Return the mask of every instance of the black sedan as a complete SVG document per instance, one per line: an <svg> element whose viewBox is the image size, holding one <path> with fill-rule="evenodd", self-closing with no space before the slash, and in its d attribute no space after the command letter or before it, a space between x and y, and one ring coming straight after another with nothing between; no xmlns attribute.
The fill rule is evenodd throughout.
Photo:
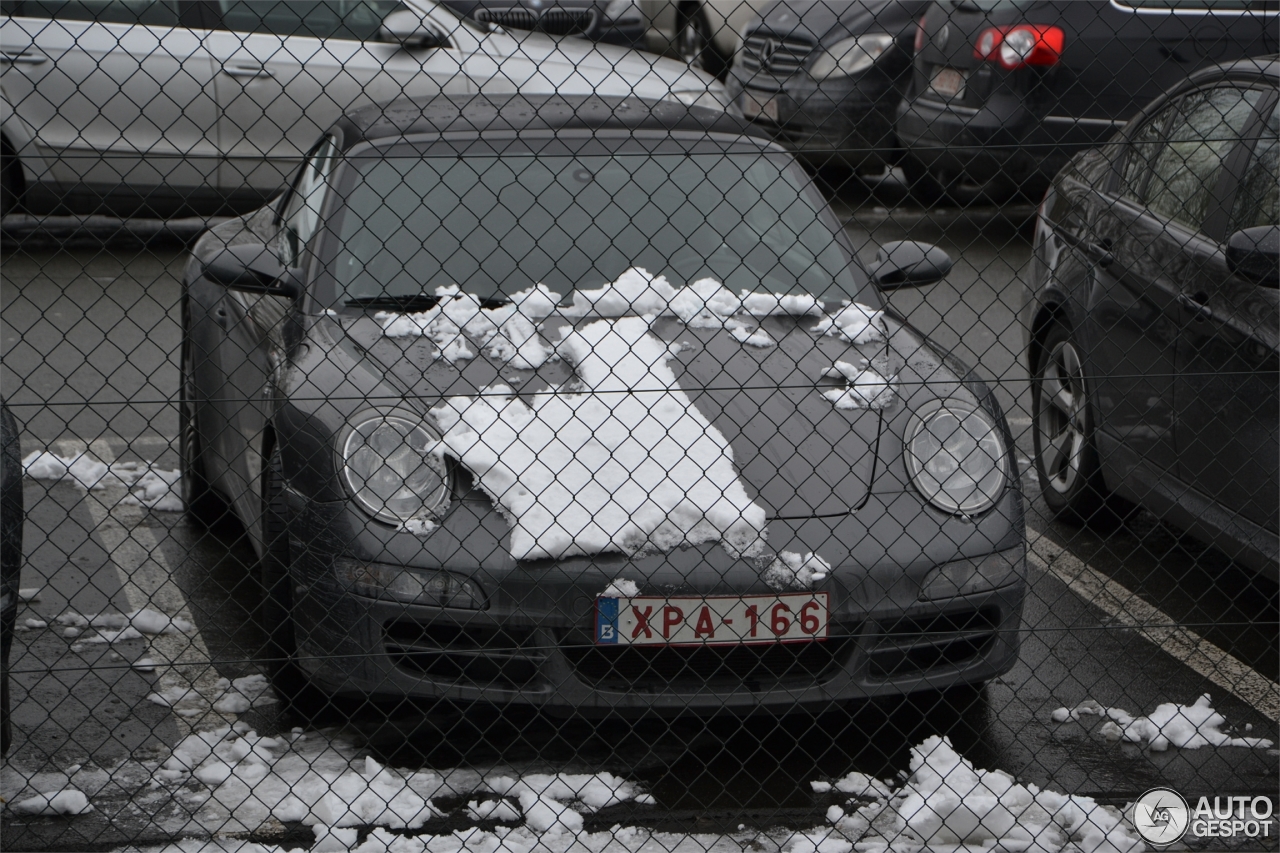
<svg viewBox="0 0 1280 853"><path fill-rule="evenodd" d="M898 109L897 135L908 153L903 165L918 194L950 193L962 200L983 193L999 197L1018 190L1037 200L1050 180L1074 153L1107 140L1147 102L1204 65L1276 52L1279 15L1273 3L1183 3L1166 0L945 0L933 3L921 22L915 45L914 69L908 93Z"/></svg>
<svg viewBox="0 0 1280 853"><path fill-rule="evenodd" d="M531 705L577 714L785 709L983 682L1008 669L1016 659L1024 583L1025 527L1008 429L989 388L882 306L878 288L936 282L951 266L945 252L918 243L887 244L870 275L857 261L837 220L792 156L725 114L638 99L559 98L405 102L348 115L318 142L289 191L266 209L216 227L197 243L184 277L184 475L193 509L234 508L259 552L282 685L306 683L332 693Z"/></svg>
<svg viewBox="0 0 1280 853"><path fill-rule="evenodd" d="M827 0L779 1L766 6L759 19L745 31L741 50L725 84L743 113L773 132L790 148L815 166L843 165L865 173L878 171L899 158L900 150L893 127L895 112L910 78L913 43L918 19L929 4L920 0L875 0L863 3L832 3Z"/></svg>
<svg viewBox="0 0 1280 853"><path fill-rule="evenodd" d="M1079 521L1115 515L1106 504L1116 498L1140 504L1259 571L1276 578L1280 551L1280 381L1277 334L1280 329L1280 183L1277 90L1280 61L1246 60L1198 73L1147 107L1120 135L1099 149L1082 152L1056 177L1040 210L1035 239L1033 286L1023 313L1034 389L1035 461L1050 509Z"/></svg>

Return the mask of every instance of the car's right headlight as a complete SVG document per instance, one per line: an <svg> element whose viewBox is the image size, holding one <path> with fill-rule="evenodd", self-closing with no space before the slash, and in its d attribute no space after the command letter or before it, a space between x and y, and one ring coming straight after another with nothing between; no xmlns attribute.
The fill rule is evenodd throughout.
<svg viewBox="0 0 1280 853"><path fill-rule="evenodd" d="M912 413L905 436L904 453L912 483L931 504L949 513L971 515L985 511L995 504L1005 489L1008 475L1008 453L1002 434L989 416L977 406L962 401L948 399L930 401Z"/></svg>
<svg viewBox="0 0 1280 853"><path fill-rule="evenodd" d="M422 420L394 413L369 413L354 422L342 443L342 475L351 496L362 510L377 519L400 526L413 519L429 519L442 513L449 499L449 477L444 461L434 450L440 438L429 425Z"/></svg>
<svg viewBox="0 0 1280 853"><path fill-rule="evenodd" d="M870 68L879 57L894 44L894 36L887 34L865 34L841 40L818 54L809 70L810 76L819 80L835 77L852 75Z"/></svg>

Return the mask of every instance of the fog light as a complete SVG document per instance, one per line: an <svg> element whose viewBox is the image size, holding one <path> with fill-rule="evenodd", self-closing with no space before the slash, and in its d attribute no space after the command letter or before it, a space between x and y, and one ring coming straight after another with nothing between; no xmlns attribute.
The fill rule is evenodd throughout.
<svg viewBox="0 0 1280 853"><path fill-rule="evenodd" d="M919 596L919 600L932 600L970 594L994 589L1011 584L1025 575L1025 560L1021 551L1001 551L982 557L951 562L938 567L927 576Z"/></svg>
<svg viewBox="0 0 1280 853"><path fill-rule="evenodd" d="M485 609L487 605L484 594L478 582L459 574L441 570L425 570L401 568L388 565L347 560L339 560L339 571L359 594L381 598L390 598L407 603L448 608L479 610Z"/></svg>

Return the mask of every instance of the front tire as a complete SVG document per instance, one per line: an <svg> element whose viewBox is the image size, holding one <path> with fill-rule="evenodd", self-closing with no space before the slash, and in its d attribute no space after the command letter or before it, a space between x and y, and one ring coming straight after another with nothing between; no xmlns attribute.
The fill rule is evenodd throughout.
<svg viewBox="0 0 1280 853"><path fill-rule="evenodd" d="M1032 383L1033 427L1035 463L1045 501L1055 517L1075 523L1085 523L1100 517L1107 503L1107 493L1102 479L1099 459L1093 439L1093 426L1082 352L1066 326L1054 322L1043 340Z"/></svg>
<svg viewBox="0 0 1280 853"><path fill-rule="evenodd" d="M316 700L319 695L297 663L296 631L293 616L293 583L290 569L292 558L287 529L280 450L275 449L263 474L263 555L259 562L259 578L264 593L261 608L263 628L267 636L266 650L266 667L273 686L286 712L306 718L324 705Z"/></svg>

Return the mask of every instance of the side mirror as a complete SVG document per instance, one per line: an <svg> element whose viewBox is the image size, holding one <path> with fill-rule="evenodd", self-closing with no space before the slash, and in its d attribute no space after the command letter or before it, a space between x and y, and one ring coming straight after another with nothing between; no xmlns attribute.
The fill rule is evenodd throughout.
<svg viewBox="0 0 1280 853"><path fill-rule="evenodd" d="M1228 239L1226 250L1226 260L1231 273L1265 287L1280 288L1280 227L1274 225L1254 227L1235 232Z"/></svg>
<svg viewBox="0 0 1280 853"><path fill-rule="evenodd" d="M293 299L298 298L303 292L301 275L297 269L285 267L268 247L262 244L243 244L221 249L204 265L203 276L210 281L236 291L269 295Z"/></svg>
<svg viewBox="0 0 1280 853"><path fill-rule="evenodd" d="M447 37L431 27L421 14L410 9L401 9L390 13L383 19L379 29L379 39L383 41L398 44L405 49L447 48L451 46Z"/></svg>
<svg viewBox="0 0 1280 853"><path fill-rule="evenodd" d="M894 241L882 245L877 253L875 262L870 272L873 282L883 289L893 289L919 286L936 282L946 276L952 267L952 261L945 251L933 245L914 241Z"/></svg>

